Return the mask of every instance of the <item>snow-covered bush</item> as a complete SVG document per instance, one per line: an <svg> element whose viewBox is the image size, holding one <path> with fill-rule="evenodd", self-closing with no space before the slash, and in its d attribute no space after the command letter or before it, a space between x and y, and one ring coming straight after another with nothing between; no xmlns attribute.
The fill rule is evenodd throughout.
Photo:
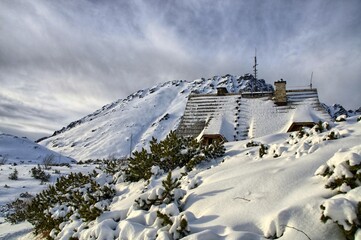
<svg viewBox="0 0 361 240"><path fill-rule="evenodd" d="M202 180L200 176L195 177L191 178L192 179L188 182L187 187L188 190L197 188L202 182Z"/></svg>
<svg viewBox="0 0 361 240"><path fill-rule="evenodd" d="M337 189L341 192L347 192L351 189L361 186L361 158L360 154L361 150L361 145L349 151L345 151L343 150L336 153L334 155L331 159L328 160L326 164L319 167L315 173L316 175L320 175L327 178L327 181L325 185L326 188Z"/></svg>
<svg viewBox="0 0 361 240"><path fill-rule="evenodd" d="M327 140L334 140L340 138L340 136L339 132L335 131L330 131L326 138L324 139Z"/></svg>
<svg viewBox="0 0 361 240"><path fill-rule="evenodd" d="M308 131L305 130L307 129L303 127L296 133L296 137L301 138L305 137L304 136L308 137L309 135Z"/></svg>
<svg viewBox="0 0 361 240"><path fill-rule="evenodd" d="M169 133L165 139L159 142L154 137L150 142L150 152L149 152L143 148L141 151L137 151L133 153L133 157L129 159L128 169L125 171L127 175L127 180L132 181L138 181L141 179L148 179L152 176L151 169L154 166L159 166L163 171L167 172L179 167L185 167L189 171L202 161L217 158L223 156L225 152L225 149L222 142L215 142L207 146L204 146L192 138L178 137L173 131Z"/></svg>
<svg viewBox="0 0 361 240"><path fill-rule="evenodd" d="M346 194L341 194L337 195L332 198L327 200L321 205L322 213L321 220L325 223L330 220L338 224L341 229L345 235L345 238L349 240L360 239L361 237L361 187L357 187Z"/></svg>
<svg viewBox="0 0 361 240"><path fill-rule="evenodd" d="M201 154L202 156L202 152L204 154L206 159L213 159L224 156L225 152L225 148L223 144L223 142L218 141L214 141L213 143L206 146L202 146L200 155Z"/></svg>
<svg viewBox="0 0 361 240"><path fill-rule="evenodd" d="M151 189L147 192L142 194L138 199L136 199L133 207L128 214L130 216L139 216L139 214L148 215L146 223L152 226L151 227L156 229L156 233L159 239L179 239L184 237L190 233L190 229L188 225L187 213L181 212L181 199L185 196L186 192L185 190L181 189L181 183L178 178L173 179L170 171L165 180L162 181L162 187L158 187ZM137 212L138 211L144 211L142 212Z"/></svg>
<svg viewBox="0 0 361 240"><path fill-rule="evenodd" d="M335 129L331 129L329 124L326 122L321 122L321 121L312 128L308 128L304 127L299 130L298 132L294 132L290 134L290 139L286 142L289 144L294 145L302 143L306 143L310 145L310 146L319 144L320 143L324 141L337 139L341 137L341 134Z"/></svg>
<svg viewBox="0 0 361 240"><path fill-rule="evenodd" d="M195 167L200 163L206 160L206 156L203 154L199 154L194 156L188 161L186 165L186 169L189 171L193 169Z"/></svg>
<svg viewBox="0 0 361 240"><path fill-rule="evenodd" d="M127 160L125 159L117 159L113 157L108 158L110 159L106 159L102 161L99 165L99 167L97 168L106 173L113 175L121 171L125 170L127 162Z"/></svg>
<svg viewBox="0 0 361 240"><path fill-rule="evenodd" d="M320 132L321 133L325 131L325 130L329 130L330 128L330 126L328 122L322 122L321 120L314 126L314 130L317 132Z"/></svg>
<svg viewBox="0 0 361 240"><path fill-rule="evenodd" d="M311 128L304 127L297 131L290 133L289 138L284 142L280 144L275 144L267 145L260 143L249 142L245 147L249 147L254 146L257 144L260 146L258 154L260 158L265 157L264 155L273 156L273 158L277 158L281 156L286 152L294 151L295 157L298 158L305 154L310 154L314 152L319 148L320 144L324 144L325 141L338 139L347 135L347 131L340 132L336 129L331 129L329 123L320 121L313 127ZM256 152L249 152L248 155L256 156Z"/></svg>
<svg viewBox="0 0 361 240"><path fill-rule="evenodd" d="M84 222L92 221L101 214L104 210L107 210L115 191L107 180L104 175L101 176L94 172L88 175L80 173L72 173L69 175L58 178L56 183L52 186L38 194L20 211L15 212L7 217L7 220L11 222L27 220L34 226L35 234L43 234L46 236L51 232L53 237L59 231L62 224L73 219L79 219Z"/></svg>
<svg viewBox="0 0 361 240"><path fill-rule="evenodd" d="M9 177L7 177L11 180L18 180L18 172L16 168L15 168L13 172L9 174Z"/></svg>
<svg viewBox="0 0 361 240"><path fill-rule="evenodd" d="M266 154L268 153L268 146L264 144L262 144L260 145L259 154L260 159L261 158Z"/></svg>
<svg viewBox="0 0 361 240"><path fill-rule="evenodd" d="M29 203L29 201L28 199L18 198L16 200L10 203L6 204L6 208L5 215L6 220L12 223L18 223L24 221L25 218L26 220L26 210Z"/></svg>
<svg viewBox="0 0 361 240"><path fill-rule="evenodd" d="M190 231L187 218L185 214L181 214L176 216L173 216L168 213L162 209L164 213L162 213L162 211L157 210L157 218L156 222L162 226L158 232L158 234L162 233L167 235L171 234L173 240L184 238L182 237L189 235Z"/></svg>
<svg viewBox="0 0 361 240"><path fill-rule="evenodd" d="M321 219L324 223L330 220L338 224L345 234L346 239L352 240L355 239L361 239L361 144L350 149L340 149L333 157L328 160L326 164L321 166L316 170L315 175L319 175L326 178L325 188L336 189L341 193L327 200L321 205L322 213Z"/></svg>
<svg viewBox="0 0 361 240"><path fill-rule="evenodd" d="M180 201L184 196L186 192L180 188L181 183L177 178L173 180L171 172L169 172L166 179L162 181L162 187L152 189L151 191L143 194L137 199L135 201L135 207L139 209L148 210L153 206L164 204L174 203L178 206L180 205Z"/></svg>
<svg viewBox="0 0 361 240"><path fill-rule="evenodd" d="M37 167L35 167L31 168L30 173L31 171L31 176L35 178L36 179L41 180L41 184L45 183L43 182L48 182L50 178L50 174L47 174L40 166L39 164Z"/></svg>
<svg viewBox="0 0 361 240"><path fill-rule="evenodd" d="M339 122L346 121L347 116L345 115L341 115L336 118L336 122Z"/></svg>
<svg viewBox="0 0 361 240"><path fill-rule="evenodd" d="M246 144L246 146L247 148L252 147L258 146L261 144L258 142L254 142L253 140L249 142Z"/></svg>

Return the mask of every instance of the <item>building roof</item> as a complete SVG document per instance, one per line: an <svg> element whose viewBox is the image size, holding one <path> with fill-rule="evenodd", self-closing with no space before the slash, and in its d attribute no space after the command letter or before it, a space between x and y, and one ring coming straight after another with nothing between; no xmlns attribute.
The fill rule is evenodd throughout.
<svg viewBox="0 0 361 240"><path fill-rule="evenodd" d="M311 106L307 105L302 105L304 106L298 106L295 110L291 118L291 122L312 122L317 123L321 118L322 120L322 116L318 116L321 115L315 111Z"/></svg>
<svg viewBox="0 0 361 240"><path fill-rule="evenodd" d="M228 121L228 118L226 118L221 114L209 119L208 123L205 128L204 131L202 131L201 135L203 136L210 135L208 136L220 135L227 141L233 139L234 131L234 127L232 123Z"/></svg>

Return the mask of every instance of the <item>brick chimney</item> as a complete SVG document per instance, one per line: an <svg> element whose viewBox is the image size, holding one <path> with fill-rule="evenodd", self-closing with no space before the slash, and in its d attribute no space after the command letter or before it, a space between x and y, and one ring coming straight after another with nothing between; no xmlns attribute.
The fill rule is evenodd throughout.
<svg viewBox="0 0 361 240"><path fill-rule="evenodd" d="M275 102L278 106L282 106L287 105L286 87L286 80L285 82L282 78L281 80L274 82L275 88L274 96L275 100Z"/></svg>

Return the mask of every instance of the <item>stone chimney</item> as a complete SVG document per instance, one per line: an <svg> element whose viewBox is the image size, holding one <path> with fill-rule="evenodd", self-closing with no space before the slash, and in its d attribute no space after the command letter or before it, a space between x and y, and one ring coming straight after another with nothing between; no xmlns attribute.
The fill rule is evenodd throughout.
<svg viewBox="0 0 361 240"><path fill-rule="evenodd" d="M275 102L278 106L282 106L287 105L286 87L286 80L285 82L282 78L281 80L274 82L275 88L274 96L275 100Z"/></svg>

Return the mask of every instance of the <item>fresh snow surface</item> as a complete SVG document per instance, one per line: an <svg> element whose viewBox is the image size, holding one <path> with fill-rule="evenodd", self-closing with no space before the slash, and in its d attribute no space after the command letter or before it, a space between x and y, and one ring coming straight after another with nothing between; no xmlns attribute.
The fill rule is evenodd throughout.
<svg viewBox="0 0 361 240"><path fill-rule="evenodd" d="M322 204L327 208L325 213L341 224L355 220L354 212L357 201L360 201L360 186L343 195L337 195L338 191L324 188L327 180L317 175L325 164L341 165L343 160L348 159L353 164L359 164L360 157L361 122L356 122L356 117L352 117L343 122L333 124L331 129L322 133L310 130L301 138L296 137L297 134L277 133L253 139L255 143L264 143L268 148L268 153L261 158L258 153L259 147L245 147L249 140L226 143L226 155L222 158L198 166L181 179L182 190L175 194L180 197L184 196L180 203L181 211L172 203L152 208L148 211L137 209L134 199L153 199L162 192L161 181L166 177L156 166L152 170L154 175L149 182L142 181L134 183L120 182L116 185L117 195L113 200L109 210L86 226L76 219L64 225L58 239L67 239L73 235L81 239L172 239L171 235L175 233L181 219L188 219L190 235L183 239L242 239L246 240L271 238L300 240L307 239L345 239L340 230L331 220L323 224L320 219L322 212L320 208ZM173 224L169 229L161 229L155 213L159 211L172 216ZM175 169L172 177L180 177L184 169ZM332 130L339 139L330 140L328 136ZM24 225L24 229L28 229L29 225ZM32 235L25 235L30 240ZM359 232L356 239L359 239Z"/></svg>

